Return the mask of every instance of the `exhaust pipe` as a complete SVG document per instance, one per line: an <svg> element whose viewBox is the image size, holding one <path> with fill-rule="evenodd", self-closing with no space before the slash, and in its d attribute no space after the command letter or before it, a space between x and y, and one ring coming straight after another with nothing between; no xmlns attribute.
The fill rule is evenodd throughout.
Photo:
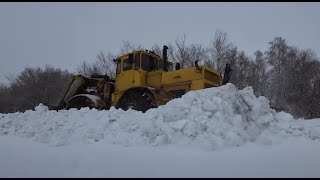
<svg viewBox="0 0 320 180"><path fill-rule="evenodd" d="M163 69L164 71L168 71L168 61L167 50L168 48L165 44L163 47L163 53L162 51L163 59Z"/></svg>

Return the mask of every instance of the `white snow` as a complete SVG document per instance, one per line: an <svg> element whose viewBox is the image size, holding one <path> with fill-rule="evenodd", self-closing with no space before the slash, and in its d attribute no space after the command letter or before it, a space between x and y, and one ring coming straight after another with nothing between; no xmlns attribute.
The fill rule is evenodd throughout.
<svg viewBox="0 0 320 180"><path fill-rule="evenodd" d="M224 86L189 92L180 98L171 101L156 109L151 109L144 113L131 110L125 111L113 108L102 111L87 108L56 111L48 111L47 107L40 104L34 111L30 110L22 113L0 114L0 177L320 177L320 157L318 153L320 149L320 119L305 120L301 119L294 119L290 114L283 112L278 113L271 109L268 100L264 97L256 97L251 87L240 90L230 83Z"/></svg>

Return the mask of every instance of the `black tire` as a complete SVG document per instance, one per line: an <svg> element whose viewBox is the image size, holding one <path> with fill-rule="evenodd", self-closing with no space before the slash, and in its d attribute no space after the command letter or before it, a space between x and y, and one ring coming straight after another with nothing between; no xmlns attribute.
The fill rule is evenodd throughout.
<svg viewBox="0 0 320 180"><path fill-rule="evenodd" d="M136 91L131 91L124 93L119 102L118 108L125 110L131 109L144 112L151 108L155 108L156 106L153 95L149 92L141 90L142 91L134 90Z"/></svg>

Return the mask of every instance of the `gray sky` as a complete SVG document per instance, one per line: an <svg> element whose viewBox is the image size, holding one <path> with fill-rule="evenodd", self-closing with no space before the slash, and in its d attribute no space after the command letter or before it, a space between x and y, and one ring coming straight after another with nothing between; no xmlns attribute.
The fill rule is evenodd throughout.
<svg viewBox="0 0 320 180"><path fill-rule="evenodd" d="M83 61L94 61L99 50L118 52L123 40L138 44L148 49L155 44L163 45L174 41L178 35L186 34L188 43L199 43L207 46L214 35L215 30L220 29L226 32L233 43L240 49L251 55L256 49L265 50L268 46L268 42L272 41L275 36L280 36L286 39L289 43L303 49L308 48L314 49L319 57L320 53L320 3L276 3L259 2L253 3L219 3L215 2L189 3L152 2L146 3L130 2L80 3L6 3L0 2L0 82L5 82L4 76L10 74L17 74L27 67L45 66L47 64L74 72L77 66Z"/></svg>

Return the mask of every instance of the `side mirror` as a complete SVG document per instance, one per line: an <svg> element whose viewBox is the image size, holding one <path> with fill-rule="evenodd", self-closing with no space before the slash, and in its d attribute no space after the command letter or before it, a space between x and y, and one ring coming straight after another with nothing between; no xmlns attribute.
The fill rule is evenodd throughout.
<svg viewBox="0 0 320 180"><path fill-rule="evenodd" d="M134 57L132 53L129 54L129 59L128 60L129 64L133 64L134 60L133 59Z"/></svg>

